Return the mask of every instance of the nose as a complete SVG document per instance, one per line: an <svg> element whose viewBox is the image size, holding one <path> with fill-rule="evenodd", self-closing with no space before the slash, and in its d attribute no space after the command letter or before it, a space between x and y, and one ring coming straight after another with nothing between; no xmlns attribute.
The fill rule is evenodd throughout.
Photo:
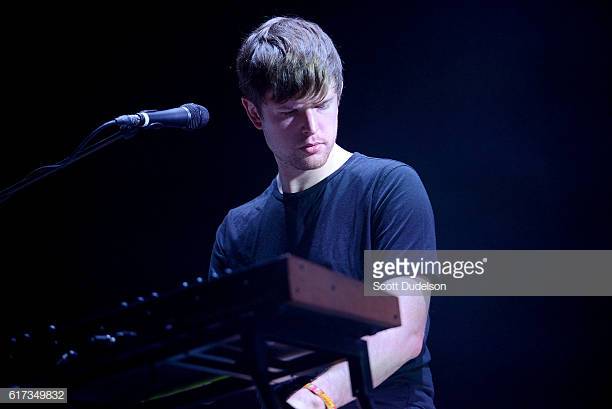
<svg viewBox="0 0 612 409"><path fill-rule="evenodd" d="M302 133L307 136L315 134L317 132L317 128L316 113L314 109L306 109L304 112L304 119L302 129Z"/></svg>

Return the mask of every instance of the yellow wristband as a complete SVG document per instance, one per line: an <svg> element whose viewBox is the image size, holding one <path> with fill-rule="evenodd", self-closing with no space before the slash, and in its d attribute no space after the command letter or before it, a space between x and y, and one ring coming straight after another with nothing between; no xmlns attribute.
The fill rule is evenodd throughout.
<svg viewBox="0 0 612 409"><path fill-rule="evenodd" d="M314 384L310 382L305 385L302 387L310 391L322 399L327 409L336 409L336 406L330 396L325 393L324 391Z"/></svg>

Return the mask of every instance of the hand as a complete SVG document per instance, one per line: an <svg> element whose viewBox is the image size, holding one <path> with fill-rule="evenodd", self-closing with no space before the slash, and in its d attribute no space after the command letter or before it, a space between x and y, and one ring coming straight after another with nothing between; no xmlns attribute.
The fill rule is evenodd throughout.
<svg viewBox="0 0 612 409"><path fill-rule="evenodd" d="M299 409L325 409L325 405L322 399L307 390L302 388L297 391L286 401L292 408Z"/></svg>

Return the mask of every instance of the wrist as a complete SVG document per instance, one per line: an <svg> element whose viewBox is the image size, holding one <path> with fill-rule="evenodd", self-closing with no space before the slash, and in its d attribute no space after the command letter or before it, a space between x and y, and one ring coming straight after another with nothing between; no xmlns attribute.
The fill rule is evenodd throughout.
<svg viewBox="0 0 612 409"><path fill-rule="evenodd" d="M308 390L304 388L298 390L285 401L293 408L308 409L326 409L324 401L319 397Z"/></svg>
<svg viewBox="0 0 612 409"><path fill-rule="evenodd" d="M326 409L336 409L336 405L328 394L318 386L311 382L307 382L303 388L307 390L322 400Z"/></svg>

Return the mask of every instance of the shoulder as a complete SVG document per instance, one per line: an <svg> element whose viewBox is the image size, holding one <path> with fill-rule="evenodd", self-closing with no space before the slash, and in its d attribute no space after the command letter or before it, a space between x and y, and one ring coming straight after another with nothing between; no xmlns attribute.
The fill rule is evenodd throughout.
<svg viewBox="0 0 612 409"><path fill-rule="evenodd" d="M253 199L237 207L230 209L225 218L224 223L236 227L244 226L261 214L266 204L273 196L273 190L276 186L274 182L272 182L265 191Z"/></svg>
<svg viewBox="0 0 612 409"><path fill-rule="evenodd" d="M355 153L356 156L352 166L348 170L353 178L361 179L365 181L373 182L379 188L389 184L398 183L412 185L412 184L421 185L420 177L413 167L403 162L392 159L372 157L364 155L359 153Z"/></svg>
<svg viewBox="0 0 612 409"><path fill-rule="evenodd" d="M427 209L431 207L426 190L417 171L411 166L403 162L391 159L371 157L359 154L352 169L354 178L360 178L371 187L372 201L374 208L378 210L393 207L395 212L401 209L408 210L419 208ZM396 202L395 207L389 205Z"/></svg>

